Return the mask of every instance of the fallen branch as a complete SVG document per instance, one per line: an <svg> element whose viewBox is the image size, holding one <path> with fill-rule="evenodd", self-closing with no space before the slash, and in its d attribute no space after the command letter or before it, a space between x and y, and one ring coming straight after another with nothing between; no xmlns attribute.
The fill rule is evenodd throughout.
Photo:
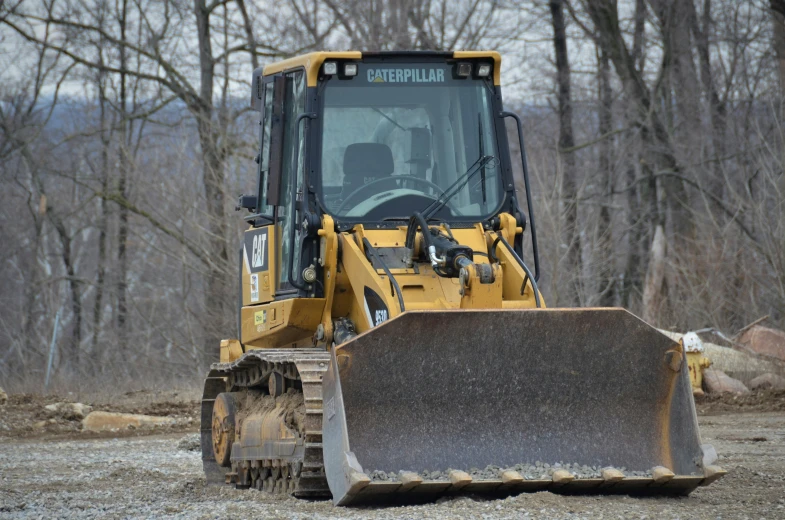
<svg viewBox="0 0 785 520"><path fill-rule="evenodd" d="M742 334L753 327L770 318L770 315L765 315L742 328L738 332L733 338L735 340L739 338Z"/></svg>

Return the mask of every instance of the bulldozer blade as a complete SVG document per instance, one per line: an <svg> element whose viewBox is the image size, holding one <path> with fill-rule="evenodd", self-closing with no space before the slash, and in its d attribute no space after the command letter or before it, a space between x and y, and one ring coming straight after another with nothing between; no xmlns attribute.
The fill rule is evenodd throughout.
<svg viewBox="0 0 785 520"><path fill-rule="evenodd" d="M385 501L420 502L455 493L507 494L545 489L565 493L687 494L707 479L687 365L681 346L624 309L546 309L538 310L474 310L408 311L333 349L331 362L323 382L324 413L323 436L326 477L336 505ZM517 464L535 468L540 473L524 477L514 470ZM472 469L490 466L499 467L498 477L484 472L470 476ZM574 476L568 469L575 464L588 467L591 475ZM380 470L388 474L384 480L374 479ZM435 480L432 471L443 472Z"/></svg>

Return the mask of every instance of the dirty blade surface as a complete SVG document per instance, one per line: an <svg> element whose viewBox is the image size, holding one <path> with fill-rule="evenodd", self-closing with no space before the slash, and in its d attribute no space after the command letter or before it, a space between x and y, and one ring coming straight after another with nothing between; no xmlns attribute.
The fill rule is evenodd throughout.
<svg viewBox="0 0 785 520"><path fill-rule="evenodd" d="M560 463L625 469L628 478L613 485L618 490L648 488L653 482L647 472L661 465L677 475L661 492L688 492L703 480L702 454L686 364L674 365L667 352L680 346L623 309L520 310L408 312L346 343L336 350L340 379L332 365L324 379L328 423L324 428L328 480L337 501L352 503L376 493L391 493L396 484L372 482L363 489L334 485L342 463L334 452L352 453L364 473L380 470L387 472L483 468L494 465L506 468L522 463ZM603 485L603 479L585 479L563 486L564 491L589 489ZM501 483L475 481L462 489L501 487ZM450 485L429 485L435 493L450 492ZM550 487L552 482L544 479L537 488Z"/></svg>

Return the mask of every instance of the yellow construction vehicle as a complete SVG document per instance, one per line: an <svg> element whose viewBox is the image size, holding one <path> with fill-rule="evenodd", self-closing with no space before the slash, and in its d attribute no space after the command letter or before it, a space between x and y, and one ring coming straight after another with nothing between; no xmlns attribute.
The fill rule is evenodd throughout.
<svg viewBox="0 0 785 520"><path fill-rule="evenodd" d="M501 58L497 52L318 52L272 64L252 73L251 106L261 113L257 193L241 197L237 208L249 210L240 261L239 338L225 341L203 387L201 437L203 461L207 480L305 497L332 496L336 504L425 501L456 493L499 495L542 489L566 492L685 494L722 476L712 448L701 445L684 348L623 309L546 309L536 284L540 273L535 225L520 118L503 110L500 86ZM508 117L517 125L522 170L515 169L505 126Z"/></svg>

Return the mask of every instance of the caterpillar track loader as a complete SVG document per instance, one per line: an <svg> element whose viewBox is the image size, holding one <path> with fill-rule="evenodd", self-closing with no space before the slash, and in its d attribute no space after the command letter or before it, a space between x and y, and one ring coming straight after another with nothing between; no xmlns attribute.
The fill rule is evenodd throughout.
<svg viewBox="0 0 785 520"><path fill-rule="evenodd" d="M496 496L543 489L573 493L686 494L723 476L712 448L701 444L684 348L623 309L547 309L536 284L540 274L536 232L520 118L503 110L498 52L319 52L275 63L253 72L251 105L260 115L257 192L240 197L238 208L248 210L240 260L239 338L220 343L220 362L212 365L204 385L201 426L202 457L207 481L307 497L331 497L336 504L421 502L460 492ZM513 156L504 123L509 119L516 125L520 156Z"/></svg>

